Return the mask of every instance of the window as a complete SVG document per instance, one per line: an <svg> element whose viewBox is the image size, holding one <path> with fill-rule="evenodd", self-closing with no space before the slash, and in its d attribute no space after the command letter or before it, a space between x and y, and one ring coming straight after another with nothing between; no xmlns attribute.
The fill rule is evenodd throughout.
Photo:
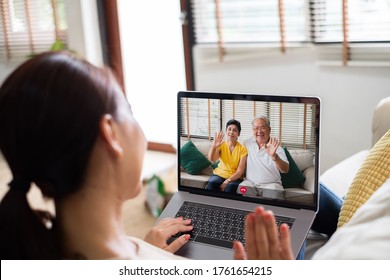
<svg viewBox="0 0 390 280"><path fill-rule="evenodd" d="M36 53L46 51L52 48L54 43L66 45L67 25L65 15L64 0L0 0L0 60L7 61L17 59L24 59ZM62 48L65 46L59 46Z"/></svg>
<svg viewBox="0 0 390 280"><path fill-rule="evenodd" d="M287 47L305 44L311 44L319 48L319 60L333 60L337 57L343 57L344 65L348 60L390 62L390 55L388 49L390 42L390 0L342 0L338 1L332 0L191 0L191 6L192 27L194 35L194 45L218 44L221 62L226 52L226 48L238 45L242 46L254 43L258 46L278 45L283 53Z"/></svg>
<svg viewBox="0 0 390 280"><path fill-rule="evenodd" d="M347 17L346 24L347 34L349 42L390 42L390 0L354 0L352 1L346 1L346 13ZM337 1L316 0L311 1L313 28L313 41L317 43L343 42L343 26L342 22L343 14L343 8L342 1Z"/></svg>
<svg viewBox="0 0 390 280"><path fill-rule="evenodd" d="M240 121L242 130L239 138L241 143L252 136L252 121L255 116L265 115L270 121L271 127L271 137L276 137L281 141L283 146L296 149L296 148L307 149L315 151L316 136L315 127L315 116L317 108L315 104L269 102L261 101L229 100L199 99L183 98L180 103L182 115L181 118L180 136L189 138L208 139L211 141L214 137L215 133L221 130L225 132L225 126L229 119L235 119Z"/></svg>
<svg viewBox="0 0 390 280"><path fill-rule="evenodd" d="M389 44L383 43L390 43L390 0L361 0L349 1L345 0L341 1L311 0L312 20L312 37L313 43L322 44L322 48L318 52L320 61L324 63L337 61L342 56L343 65L350 64L356 62L361 65L389 66L390 60ZM339 47L341 42L342 48Z"/></svg>
<svg viewBox="0 0 390 280"><path fill-rule="evenodd" d="M222 33L223 42L227 43L280 42L280 24L278 0L222 0L219 1ZM218 42L217 22L216 11L217 5L215 0L193 0L192 5L194 20L194 26L196 43L214 43ZM291 27L286 30L286 39L291 42L307 41L306 31L305 14L305 0L284 0L284 13L285 25Z"/></svg>

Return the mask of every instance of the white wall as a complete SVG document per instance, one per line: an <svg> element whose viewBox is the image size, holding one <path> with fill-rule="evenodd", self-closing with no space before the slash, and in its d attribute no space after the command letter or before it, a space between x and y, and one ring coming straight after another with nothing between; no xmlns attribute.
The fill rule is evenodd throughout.
<svg viewBox="0 0 390 280"><path fill-rule="evenodd" d="M66 12L68 27L68 46L70 50L74 50L79 56L98 66L103 66L103 60L98 17L96 0L83 0L79 1L69 0L65 0Z"/></svg>
<svg viewBox="0 0 390 280"><path fill-rule="evenodd" d="M316 54L314 49L297 49L288 51L284 56L276 51L267 56L261 54L245 56L233 55L227 55L225 62L220 63L214 59L210 59L210 51L203 48L195 48L195 77L197 90L239 92L282 95L310 95L319 96L322 101L322 107L321 152L320 156L321 164L321 173L338 162L363 149L369 149L371 145L371 123L373 111L379 100L390 95L390 67L367 67L317 66L316 61Z"/></svg>
<svg viewBox="0 0 390 280"><path fill-rule="evenodd" d="M127 97L132 107L134 115L143 129L148 141L177 145L176 97L179 90L186 90L185 73L180 16L180 1L163 1L159 0L137 1L119 0L118 5L120 32L126 92Z"/></svg>

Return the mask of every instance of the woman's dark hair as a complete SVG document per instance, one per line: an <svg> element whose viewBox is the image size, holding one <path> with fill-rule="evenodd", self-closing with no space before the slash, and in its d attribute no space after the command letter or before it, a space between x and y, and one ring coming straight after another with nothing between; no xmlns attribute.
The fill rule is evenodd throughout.
<svg viewBox="0 0 390 280"><path fill-rule="evenodd" d="M226 129L229 125L235 125L237 128L240 134L241 130L241 126L240 122L234 119L232 119L228 121L226 125Z"/></svg>
<svg viewBox="0 0 390 280"><path fill-rule="evenodd" d="M0 204L0 251L1 259L57 259L62 257L54 220L51 230L46 226L47 216L31 209L27 201L26 192L33 181L40 189L45 197L59 199L78 190L82 183L90 155L99 133L99 123L103 115L108 113L116 117L117 107L117 94L121 89L109 71L98 68L65 52L49 52L37 56L18 67L4 82L0 89L0 149L9 165L14 178L7 193Z"/></svg>

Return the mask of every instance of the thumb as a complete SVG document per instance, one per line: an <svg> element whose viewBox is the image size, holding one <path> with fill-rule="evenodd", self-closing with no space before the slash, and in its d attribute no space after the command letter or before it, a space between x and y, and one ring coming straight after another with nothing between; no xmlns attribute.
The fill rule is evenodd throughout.
<svg viewBox="0 0 390 280"><path fill-rule="evenodd" d="M172 253L174 253L178 250L184 245L187 243L190 238L190 236L189 234L186 234L182 235L169 244L168 246L163 249Z"/></svg>
<svg viewBox="0 0 390 280"><path fill-rule="evenodd" d="M241 242L235 241L234 241L233 245L234 253L233 258L236 260L246 260L247 258L244 247L243 246Z"/></svg>

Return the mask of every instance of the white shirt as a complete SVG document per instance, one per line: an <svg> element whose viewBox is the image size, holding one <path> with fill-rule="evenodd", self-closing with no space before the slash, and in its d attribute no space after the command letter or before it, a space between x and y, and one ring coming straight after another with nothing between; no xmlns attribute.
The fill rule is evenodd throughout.
<svg viewBox="0 0 390 280"><path fill-rule="evenodd" d="M134 251L133 253L129 255L128 259L150 260L150 259L159 260L167 259L168 260L181 260L186 259L180 256L174 255L174 254L154 246L148 243L143 240L133 237L128 236L128 239L135 244L137 248L134 256Z"/></svg>
<svg viewBox="0 0 390 280"><path fill-rule="evenodd" d="M330 239L313 257L313 259L390 259L390 177L378 190L374 192L370 198L357 210L348 223L337 229Z"/></svg>
<svg viewBox="0 0 390 280"><path fill-rule="evenodd" d="M248 152L246 172L246 179L247 179L257 184L263 184L276 183L281 184L281 176L278 168L275 163L272 159L266 152L264 148L259 149L259 147L255 139L253 137L246 140L244 144L247 148ZM284 161L288 163L286 155L284 150L279 146L276 152L279 157Z"/></svg>

